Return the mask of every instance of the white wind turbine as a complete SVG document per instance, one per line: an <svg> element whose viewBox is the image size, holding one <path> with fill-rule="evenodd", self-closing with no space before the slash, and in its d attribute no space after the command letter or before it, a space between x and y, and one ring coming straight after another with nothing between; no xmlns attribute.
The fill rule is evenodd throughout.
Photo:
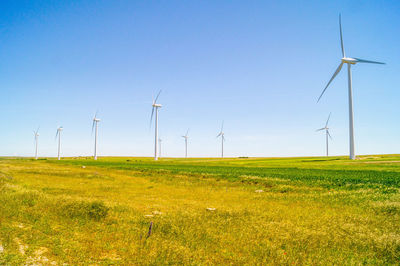
<svg viewBox="0 0 400 266"><path fill-rule="evenodd" d="M188 134L189 129L188 129L185 135L181 136L185 139L185 158L187 158L187 156L188 152L187 154L188 148L187 150L188 146L187 143L188 145L188 137L189 139Z"/></svg>
<svg viewBox="0 0 400 266"><path fill-rule="evenodd" d="M101 119L97 118L97 111L93 119L92 128L92 133L93 135L93 130L95 127L95 136L94 153L94 160L97 160L97 145L98 139L97 141L98 137L98 122L100 122L100 120Z"/></svg>
<svg viewBox="0 0 400 266"><path fill-rule="evenodd" d="M39 128L35 131L33 131L34 135L35 143L35 158L37 161L38 157L38 138L39 136L38 131L40 127L37 127Z"/></svg>
<svg viewBox="0 0 400 266"><path fill-rule="evenodd" d="M326 122L325 127L321 128L315 131L318 131L316 132L320 131L325 130L326 138L326 156L329 156L329 151L328 140L328 136L331 140L332 138L329 132L328 123L331 115L330 113Z"/></svg>
<svg viewBox="0 0 400 266"><path fill-rule="evenodd" d="M157 100L161 92L161 89L154 100L153 98L152 106L152 110L150 122L150 127L151 125L153 116L155 111L155 148L154 159L157 160L158 160L158 139L158 109L162 107L162 105L157 103Z"/></svg>
<svg viewBox="0 0 400 266"><path fill-rule="evenodd" d="M352 84L351 65L356 65L354 64L359 63L385 64L385 63L355 58L346 57L343 41L342 32L341 21L341 17L339 14L339 19L340 35L342 55L341 62L331 78L319 97L317 103L319 101L332 81L337 75L340 71L344 63L346 63L348 67L348 90L349 112L349 134L350 142L349 140L350 150L350 159L355 159L354 134L353 107Z"/></svg>
<svg viewBox="0 0 400 266"><path fill-rule="evenodd" d="M224 155L224 143L225 139L223 130L224 122L222 122L221 130L219 134L218 133L217 138L221 136L221 146L222 144L221 148L222 148L221 152L221 156L223 159Z"/></svg>
<svg viewBox="0 0 400 266"><path fill-rule="evenodd" d="M58 129L57 127L57 130L55 138L57 138L58 135L58 160L60 160L60 156L61 144L61 133L63 129L63 128L61 125Z"/></svg>

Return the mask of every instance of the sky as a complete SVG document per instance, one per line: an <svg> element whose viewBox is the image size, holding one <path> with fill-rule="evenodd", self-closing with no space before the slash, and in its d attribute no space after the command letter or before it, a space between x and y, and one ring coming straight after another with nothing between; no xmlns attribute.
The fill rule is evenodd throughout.
<svg viewBox="0 0 400 266"><path fill-rule="evenodd" d="M56 1L2 0L0 6L0 156L34 156L34 131L39 127L39 156L57 156L56 128L62 125L62 156L85 156L93 154L94 136L91 131L93 115L98 111L99 123L99 156L152 156L154 151L154 125L150 127L151 99L160 89L159 133L162 143L162 156L184 157L184 135L189 127L188 154L192 157L215 157L220 155L221 141L217 136L224 120L225 156L317 156L325 154L325 135L315 130L324 126L327 116L331 113L330 126L333 139L330 143L330 154L335 155L348 155L348 114L347 75L345 67L332 83L319 103L317 99L340 62L341 56L338 17L341 12L345 48L347 56L385 62L387 65L359 64L353 67L353 86L356 154L383 154L400 152L400 74L400 1L392 1L142 1L98 0Z"/></svg>

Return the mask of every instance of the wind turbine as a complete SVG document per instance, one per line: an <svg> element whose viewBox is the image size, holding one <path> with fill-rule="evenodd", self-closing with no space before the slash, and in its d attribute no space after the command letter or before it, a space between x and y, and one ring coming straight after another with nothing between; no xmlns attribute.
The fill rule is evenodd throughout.
<svg viewBox="0 0 400 266"><path fill-rule="evenodd" d="M221 136L221 141L222 149L221 156L223 159L224 155L224 143L225 139L223 130L224 122L222 122L221 130L219 134L218 133L217 138Z"/></svg>
<svg viewBox="0 0 400 266"><path fill-rule="evenodd" d="M100 120L101 119L97 118L97 111L93 119L92 128L92 133L93 135L93 130L95 127L95 137L94 154L94 160L97 160L97 146L98 130L98 122L100 122Z"/></svg>
<svg viewBox="0 0 400 266"><path fill-rule="evenodd" d="M60 160L60 156L61 144L61 133L63 129L63 128L61 125L58 129L57 127L57 130L55 138L57 138L58 135L58 160Z"/></svg>
<svg viewBox="0 0 400 266"><path fill-rule="evenodd" d="M185 135L181 136L185 139L185 158L187 158L187 149L188 145L187 147L188 141L188 137L189 139L188 134L189 129L188 129Z"/></svg>
<svg viewBox="0 0 400 266"><path fill-rule="evenodd" d="M153 98L152 106L152 110L150 122L150 127L151 125L153 116L155 111L155 148L154 159L157 160L158 160L158 144L157 146L158 138L158 109L162 107L162 105L157 103L157 100L161 92L161 89L154 100Z"/></svg>
<svg viewBox="0 0 400 266"><path fill-rule="evenodd" d="M354 128L353 103L352 88L352 84L351 65L356 65L354 64L359 63L385 64L385 63L355 58L346 57L343 41L342 33L341 20L341 16L339 15L340 38L341 44L342 55L341 62L331 78L319 97L317 103L319 101L334 78L335 78L342 68L343 64L347 64L348 68L348 90L349 112L349 134L350 142L349 140L350 150L350 156L349 154L350 159L355 160L354 134Z"/></svg>
<svg viewBox="0 0 400 266"><path fill-rule="evenodd" d="M35 158L37 161L38 157L38 138L39 136L38 131L40 127L37 127L39 128L35 131L32 132L34 132L35 144Z"/></svg>
<svg viewBox="0 0 400 266"><path fill-rule="evenodd" d="M329 152L328 141L328 136L331 140L332 138L329 132L328 123L331 115L330 113L326 122L325 127L321 128L315 131L318 131L316 132L320 131L325 130L326 138L326 156L329 156L328 150Z"/></svg>

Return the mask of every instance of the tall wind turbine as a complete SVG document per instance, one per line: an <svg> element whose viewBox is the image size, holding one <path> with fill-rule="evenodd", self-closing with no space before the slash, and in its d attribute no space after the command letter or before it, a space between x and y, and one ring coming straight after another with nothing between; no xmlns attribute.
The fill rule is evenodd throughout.
<svg viewBox="0 0 400 266"><path fill-rule="evenodd" d="M34 132L35 146L35 158L37 161L38 157L38 141L39 133L38 135L39 126L38 129L36 131L32 131Z"/></svg>
<svg viewBox="0 0 400 266"><path fill-rule="evenodd" d="M188 149L187 151L188 145L187 147L188 141L188 137L189 139L188 134L189 129L188 129L185 135L181 136L185 139L185 158L187 158L187 157L188 152L187 154Z"/></svg>
<svg viewBox="0 0 400 266"><path fill-rule="evenodd" d="M329 132L328 123L331 115L330 113L326 122L325 127L321 128L315 131L318 131L316 132L320 131L325 130L326 138L326 156L329 156L328 138L328 136L331 140L332 138Z"/></svg>
<svg viewBox="0 0 400 266"><path fill-rule="evenodd" d="M94 154L94 160L97 160L97 150L98 128L98 122L100 122L100 120L101 119L97 118L97 111L93 119L92 128L92 133L93 135L93 130L95 127L95 137Z"/></svg>
<svg viewBox="0 0 400 266"><path fill-rule="evenodd" d="M57 127L57 130L55 138L57 138L58 135L58 160L60 160L60 156L61 144L61 133L63 129L63 128L61 125L58 129Z"/></svg>
<svg viewBox="0 0 400 266"><path fill-rule="evenodd" d="M152 106L152 110L150 122L150 125L151 127L152 119L155 112L155 146L154 159L157 160L158 160L158 144L157 146L158 138L158 109L162 107L162 105L157 103L157 100L161 92L161 89L154 100L153 98Z"/></svg>
<svg viewBox="0 0 400 266"><path fill-rule="evenodd" d="M218 133L217 138L221 136L221 149L222 147L221 154L222 159L224 156L224 143L225 139L223 130L224 122L222 122L221 130L219 134Z"/></svg>
<svg viewBox="0 0 400 266"><path fill-rule="evenodd" d="M354 134L353 108L352 84L351 65L356 65L354 64L359 63L386 64L381 62L371 61L358 58L354 58L346 57L343 41L342 33L341 20L341 16L339 15L340 38L341 44L342 55L341 62L331 78L319 97L317 103L319 101L334 78L335 78L342 68L343 64L347 63L348 69L348 90L349 112L349 137L350 139L349 143L350 147L350 159L355 160Z"/></svg>

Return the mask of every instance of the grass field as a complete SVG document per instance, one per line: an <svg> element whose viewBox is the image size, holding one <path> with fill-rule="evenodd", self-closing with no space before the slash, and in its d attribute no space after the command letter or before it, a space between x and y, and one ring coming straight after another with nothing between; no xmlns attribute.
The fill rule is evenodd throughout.
<svg viewBox="0 0 400 266"><path fill-rule="evenodd" d="M76 265L81 264L225 264L246 265L263 264L400 264L400 155L385 155L381 156L364 156L353 162L343 157L317 158L275 158L197 159L162 159L156 162L148 158L100 158L97 162L86 158L44 159L40 160L0 158L0 264Z"/></svg>

